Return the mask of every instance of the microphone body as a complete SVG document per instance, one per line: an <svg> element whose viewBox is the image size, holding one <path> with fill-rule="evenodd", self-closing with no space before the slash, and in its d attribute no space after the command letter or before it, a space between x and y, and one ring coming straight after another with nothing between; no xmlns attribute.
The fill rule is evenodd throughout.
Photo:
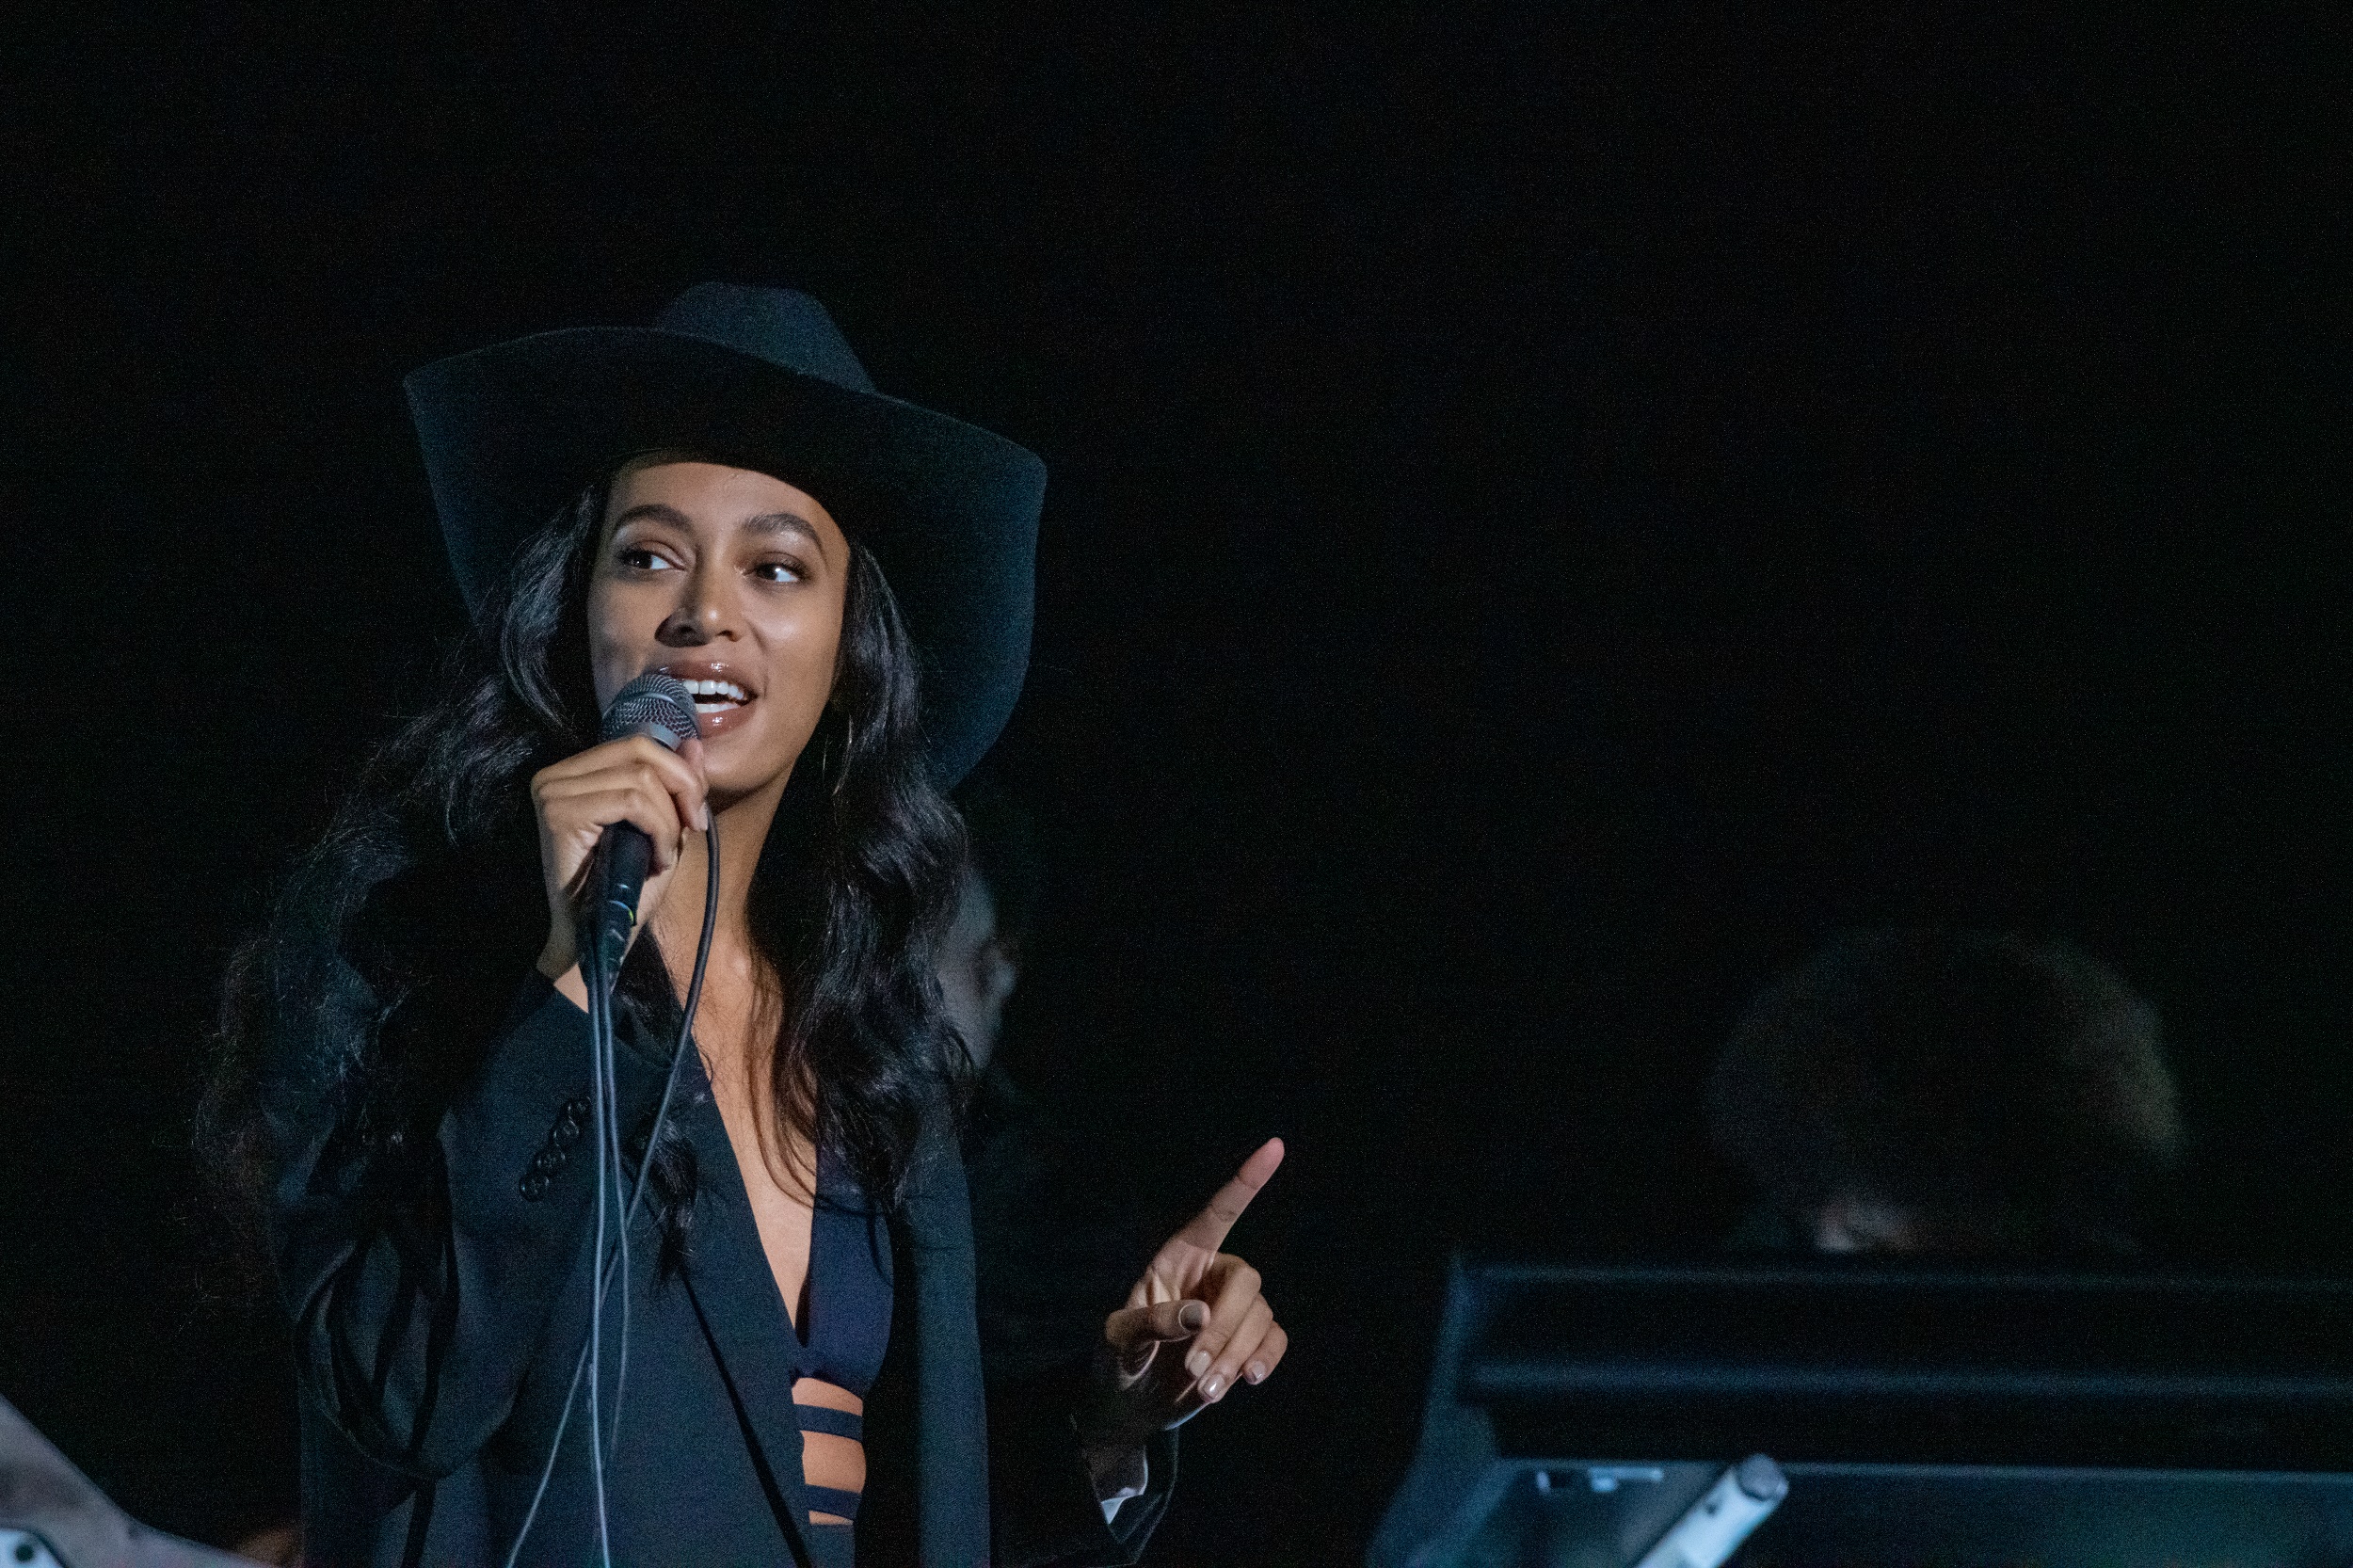
<svg viewBox="0 0 2353 1568"><path fill-rule="evenodd" d="M638 903L652 864L653 847L649 837L632 824L621 821L604 828L576 924L576 944L584 962L593 956L602 984L609 989L615 982L636 922ZM649 672L632 680L616 694L601 718L600 742L611 742L642 733L673 752L698 734L692 696L679 680L662 672Z"/></svg>

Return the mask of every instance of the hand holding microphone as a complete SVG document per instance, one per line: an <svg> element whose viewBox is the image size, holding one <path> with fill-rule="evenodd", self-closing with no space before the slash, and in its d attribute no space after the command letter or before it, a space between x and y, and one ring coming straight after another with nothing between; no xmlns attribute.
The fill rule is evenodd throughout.
<svg viewBox="0 0 2353 1568"><path fill-rule="evenodd" d="M624 685L605 712L600 744L543 769L531 780L550 914L549 935L537 967L570 995L584 936L600 938L615 969L634 928L657 910L683 852L684 833L709 822L701 743L696 737L692 698L675 679L656 670Z"/></svg>

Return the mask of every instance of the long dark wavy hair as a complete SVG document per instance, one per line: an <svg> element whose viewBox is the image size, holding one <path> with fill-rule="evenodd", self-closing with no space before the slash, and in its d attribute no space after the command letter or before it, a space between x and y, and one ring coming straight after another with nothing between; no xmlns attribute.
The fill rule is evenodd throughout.
<svg viewBox="0 0 2353 1568"><path fill-rule="evenodd" d="M199 1117L199 1145L246 1241L256 1243L280 1153L328 1127L392 1168L430 1147L433 1124L489 1046L544 937L546 914L527 779L537 769L596 743L600 727L587 651L586 600L611 481L593 486L528 541L448 663L441 696L376 754L323 839L292 872L263 929L237 951L227 971L217 1060ZM779 987L781 1027L774 1056L775 1102L785 1128L845 1160L869 1196L888 1206L903 1197L924 1121L961 1101L969 1062L940 1007L931 949L953 911L966 848L961 822L929 777L920 748L917 657L874 557L854 540L832 703L791 780L750 888L750 936ZM641 1043L668 1051L680 1009L649 931L633 947L616 987L620 1013ZM652 1155L649 1190L664 1223L664 1262L683 1258L696 1185L689 1144L668 1138Z"/></svg>

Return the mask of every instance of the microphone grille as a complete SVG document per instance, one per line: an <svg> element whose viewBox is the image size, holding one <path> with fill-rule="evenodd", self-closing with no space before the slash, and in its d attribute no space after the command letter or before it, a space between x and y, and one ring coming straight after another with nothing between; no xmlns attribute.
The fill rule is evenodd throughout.
<svg viewBox="0 0 2353 1568"><path fill-rule="evenodd" d="M678 679L655 670L633 679L616 693L602 715L600 739L607 742L644 732L673 751L698 734L692 696Z"/></svg>

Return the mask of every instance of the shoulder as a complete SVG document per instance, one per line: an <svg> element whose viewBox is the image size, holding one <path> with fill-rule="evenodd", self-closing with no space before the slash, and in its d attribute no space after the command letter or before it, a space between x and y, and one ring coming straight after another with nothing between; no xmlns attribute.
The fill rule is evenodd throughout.
<svg viewBox="0 0 2353 1568"><path fill-rule="evenodd" d="M475 1059L503 1028L544 933L535 929L498 856L448 855L414 861L395 852L336 855L329 844L298 873L260 943L271 1074L280 1086L332 1097L430 1095L434 1084Z"/></svg>

